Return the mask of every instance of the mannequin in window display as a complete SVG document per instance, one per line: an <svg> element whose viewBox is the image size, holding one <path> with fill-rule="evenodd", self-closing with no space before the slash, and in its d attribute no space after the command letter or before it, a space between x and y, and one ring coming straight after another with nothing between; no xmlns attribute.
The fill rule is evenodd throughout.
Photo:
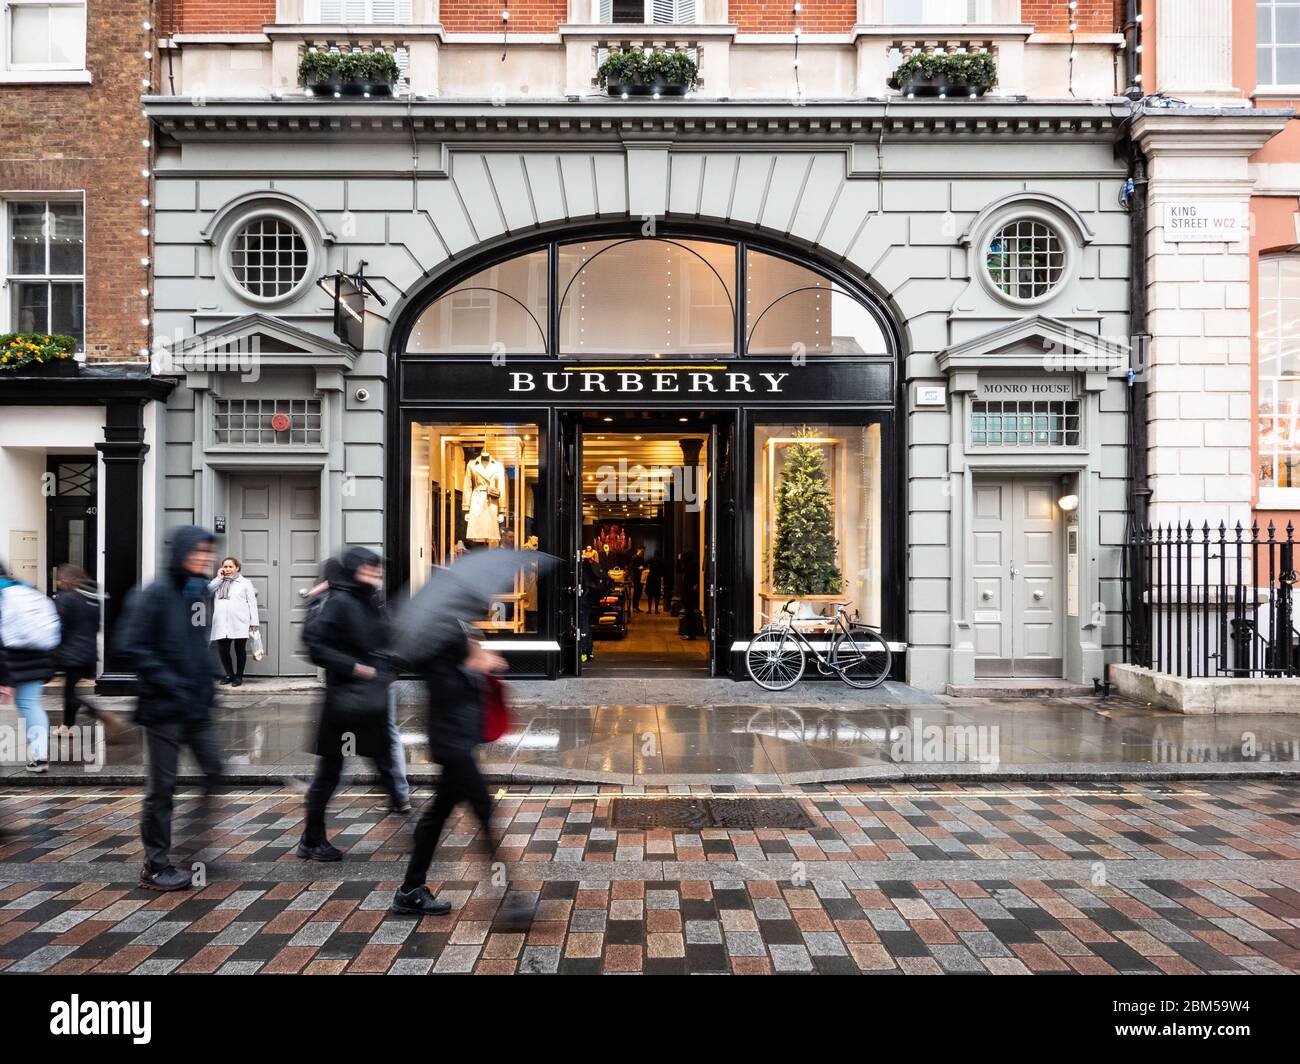
<svg viewBox="0 0 1300 1064"><path fill-rule="evenodd" d="M462 506L466 521L465 541L479 545L498 546L501 537L500 522L501 502L506 490L505 469L485 445L475 458L466 463Z"/></svg>

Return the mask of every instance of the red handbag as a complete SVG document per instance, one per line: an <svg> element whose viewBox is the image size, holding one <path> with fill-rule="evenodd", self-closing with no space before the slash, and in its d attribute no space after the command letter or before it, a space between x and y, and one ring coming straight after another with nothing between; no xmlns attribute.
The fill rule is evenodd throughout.
<svg viewBox="0 0 1300 1064"><path fill-rule="evenodd" d="M494 675L484 675L484 684L483 738L485 742L494 742L503 736L509 729L512 719L508 706L506 685Z"/></svg>

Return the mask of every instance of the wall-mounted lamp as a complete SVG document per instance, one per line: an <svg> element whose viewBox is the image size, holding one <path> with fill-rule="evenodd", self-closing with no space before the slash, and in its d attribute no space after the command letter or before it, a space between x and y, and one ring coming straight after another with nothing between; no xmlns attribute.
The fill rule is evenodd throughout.
<svg viewBox="0 0 1300 1064"><path fill-rule="evenodd" d="M1079 503L1079 497L1075 494L1069 494L1061 497L1058 501L1058 505L1061 510L1066 513L1071 513L1077 510Z"/></svg>

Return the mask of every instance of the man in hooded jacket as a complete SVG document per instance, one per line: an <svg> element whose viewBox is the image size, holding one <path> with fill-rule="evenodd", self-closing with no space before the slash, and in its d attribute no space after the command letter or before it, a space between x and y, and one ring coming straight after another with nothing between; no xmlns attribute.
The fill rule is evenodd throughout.
<svg viewBox="0 0 1300 1064"><path fill-rule="evenodd" d="M313 663L326 670L326 692L315 743L318 764L307 794L304 833L297 849L297 857L318 861L339 861L344 854L328 841L325 823L326 808L340 781L344 757L351 753L372 759L395 812L408 812L410 807L394 775L387 692L391 671L383 656L388 644L388 627L378 598L382 580L382 558L368 548L354 547L346 551L337 570L333 570L328 593L304 626L303 639Z"/></svg>
<svg viewBox="0 0 1300 1064"><path fill-rule="evenodd" d="M138 702L135 720L147 731L148 779L142 812L141 832L145 855L139 886L160 891L182 890L191 886L191 874L176 869L170 862L172 809L181 747L188 744L206 778L204 813L223 768L215 722L212 715L215 676L208 643L209 606L205 593L216 561L214 534L196 526L183 526L173 531L167 569L127 603L121 649L131 659L138 677Z"/></svg>

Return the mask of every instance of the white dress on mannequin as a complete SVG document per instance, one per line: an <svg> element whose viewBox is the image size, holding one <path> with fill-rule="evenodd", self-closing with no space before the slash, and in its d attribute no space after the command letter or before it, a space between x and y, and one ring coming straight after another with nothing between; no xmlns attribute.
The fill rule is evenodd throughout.
<svg viewBox="0 0 1300 1064"><path fill-rule="evenodd" d="M501 537L499 518L500 504L506 492L506 480L503 465L493 457L482 451L478 456L466 465L463 493L463 508L466 515L467 526L465 540L495 543L499 542Z"/></svg>

